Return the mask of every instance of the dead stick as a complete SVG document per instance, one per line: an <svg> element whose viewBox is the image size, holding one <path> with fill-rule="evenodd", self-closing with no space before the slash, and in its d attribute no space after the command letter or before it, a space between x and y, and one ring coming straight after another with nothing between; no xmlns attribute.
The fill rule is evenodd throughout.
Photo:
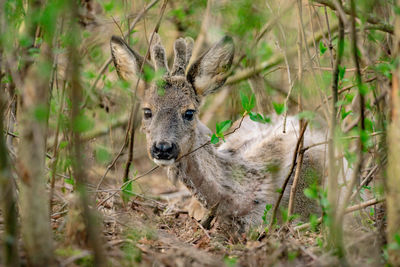
<svg viewBox="0 0 400 267"><path fill-rule="evenodd" d="M297 158L298 153L301 142L303 140L304 134L307 128L308 122L306 122L303 127L302 129L295 148L292 161L291 168L285 179L284 184L283 184L281 189L280 194L274 206L272 215L269 227L270 229L273 225L276 217L277 211L279 206L285 190L287 185L294 170L296 164ZM265 236L265 231L264 234Z"/></svg>

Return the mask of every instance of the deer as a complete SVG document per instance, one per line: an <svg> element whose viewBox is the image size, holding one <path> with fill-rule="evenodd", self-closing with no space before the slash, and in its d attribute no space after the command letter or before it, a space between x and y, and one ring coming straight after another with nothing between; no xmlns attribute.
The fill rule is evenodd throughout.
<svg viewBox="0 0 400 267"><path fill-rule="evenodd" d="M299 127L297 117L287 116L287 131L282 133L282 116L273 115L270 123L264 124L252 121L247 115L233 124L238 129L232 134L225 137L225 142L219 145L214 145L209 142L212 131L199 120L199 109L204 98L220 89L224 84L232 64L235 50L233 39L226 35L191 63L193 38L178 38L174 44L174 59L172 69L168 67L166 51L158 34L154 33L150 48L151 63L143 57L119 37L112 36L110 43L113 62L120 78L132 81L139 79L137 93L143 111L141 130L145 133L148 156L157 165L166 169L168 177L172 180L180 180L204 208L214 211L215 217L222 229L232 232L242 233L263 224L263 214L267 204L273 205L278 197L279 191L291 166L292 156L298 139ZM304 195L303 190L312 183L320 181L323 170L324 149L316 145L305 152L293 211L306 221L310 214L320 212L317 203ZM162 82L152 82L148 84L140 78L143 63L155 71L163 71ZM306 129L303 141L305 147L324 139L321 131ZM290 181L281 200L281 206L288 206Z"/></svg>

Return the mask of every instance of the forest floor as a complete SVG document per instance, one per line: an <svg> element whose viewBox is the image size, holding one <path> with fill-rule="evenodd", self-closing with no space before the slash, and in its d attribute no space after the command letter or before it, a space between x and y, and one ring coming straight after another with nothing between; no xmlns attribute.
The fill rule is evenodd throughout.
<svg viewBox="0 0 400 267"><path fill-rule="evenodd" d="M174 186L166 177L164 172L159 169L153 173L143 178L136 186L135 191L142 192L139 196L132 196L129 201L123 203L119 193L108 199L114 191L101 192L97 194L97 204L108 198L99 208L103 221L103 231L107 258L112 266L336 266L339 262L324 249L323 236L320 231L296 231L291 227L282 227L272 232L264 239L257 241L258 234L244 234L238 239L228 238L220 232L215 222L209 230L204 229L197 220L189 216L187 208L191 199L189 192L181 185ZM64 208L61 202L56 204L53 210L60 210L52 215L53 228L56 234L56 253L61 266L91 266L92 258L89 250L85 249L86 238L83 223L79 216L79 205L74 205L75 200L71 197L68 201L68 213L63 212ZM352 266L383 266L381 252L376 250L381 241L375 230L358 226L351 239L347 238L346 246ZM102 188L118 188L114 179L109 178Z"/></svg>

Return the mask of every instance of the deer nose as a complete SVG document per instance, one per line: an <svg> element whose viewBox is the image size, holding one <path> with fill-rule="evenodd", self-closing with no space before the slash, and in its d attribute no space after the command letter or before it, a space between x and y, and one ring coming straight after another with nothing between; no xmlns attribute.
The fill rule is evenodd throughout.
<svg viewBox="0 0 400 267"><path fill-rule="evenodd" d="M155 142L152 147L151 152L152 157L156 159L163 160L165 160L176 159L178 155L178 149L176 145L176 144L169 142L162 141L160 142Z"/></svg>

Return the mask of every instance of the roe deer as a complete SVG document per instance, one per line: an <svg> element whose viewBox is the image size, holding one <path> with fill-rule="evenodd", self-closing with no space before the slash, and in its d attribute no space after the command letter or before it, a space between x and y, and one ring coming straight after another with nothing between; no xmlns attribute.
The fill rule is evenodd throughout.
<svg viewBox="0 0 400 267"><path fill-rule="evenodd" d="M209 144L182 158L181 157L210 140L211 132L198 118L198 111L203 97L214 92L223 85L233 60L234 46L232 39L226 36L208 50L188 67L193 45L193 39L177 39L174 44L174 61L172 69L168 69L166 53L159 36L155 33L150 49L150 53L155 71L165 70L162 82L155 82L147 86L143 81L137 94L140 98L143 111L142 129L146 135L148 156L158 165L167 168L168 178L181 180L206 209L214 208L217 221L227 230L238 232L246 231L251 227L262 224L262 217L266 204L274 204L279 194L278 192L291 166L292 156L296 145L298 132L298 120L288 116L286 133L282 133L282 118L273 115L271 124L264 124L253 122L247 117L243 120L240 128L226 139L219 147ZM303 166L294 206L294 212L300 214L301 218L307 219L311 212L319 212L316 203L304 196L303 189L321 177L323 158L323 148L317 146L307 150L304 156ZM113 36L111 40L111 51L114 63L120 77L128 80L137 79L141 66L145 59L127 45L121 38ZM307 130L304 137L304 146L323 141L323 136L320 132ZM290 188L289 183L282 200L282 207L288 203ZM146 60L145 64L152 65Z"/></svg>

